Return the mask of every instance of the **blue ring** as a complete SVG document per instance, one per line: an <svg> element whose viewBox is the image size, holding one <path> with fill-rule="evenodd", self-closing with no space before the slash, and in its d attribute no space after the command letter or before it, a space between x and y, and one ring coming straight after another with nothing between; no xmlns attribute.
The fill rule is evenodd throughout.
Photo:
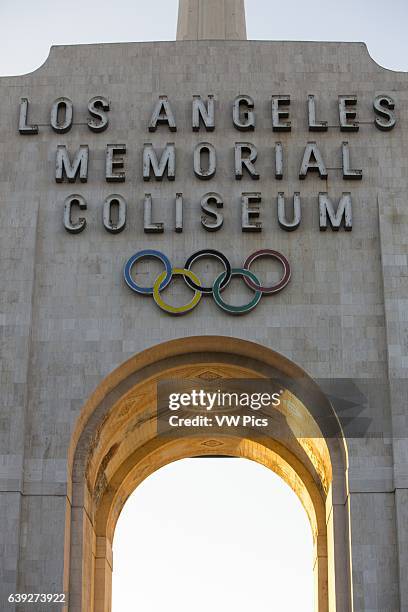
<svg viewBox="0 0 408 612"><path fill-rule="evenodd" d="M146 258L155 258L160 260L164 264L166 271L166 275L160 286L159 291L164 290L170 282L172 278L172 267L170 261L167 256L160 252L155 250L146 249L138 252L129 259L125 265L124 270L124 276L126 284L134 291L140 294L147 295L153 295L153 287L142 287L136 284L131 275L131 271L135 263L141 259Z"/></svg>

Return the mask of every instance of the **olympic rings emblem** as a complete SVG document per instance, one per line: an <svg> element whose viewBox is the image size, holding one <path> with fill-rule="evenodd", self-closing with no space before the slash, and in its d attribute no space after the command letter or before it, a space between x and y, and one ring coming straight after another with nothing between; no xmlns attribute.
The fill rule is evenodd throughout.
<svg viewBox="0 0 408 612"><path fill-rule="evenodd" d="M212 295L216 304L227 313L235 315L245 314L251 311L256 307L263 296L275 294L283 290L291 280L291 267L286 257L279 252L269 249L264 249L256 251L245 260L242 268L232 268L230 262L224 254L214 249L206 249L195 252L187 260L183 268L173 268L167 256L157 250L145 249L134 254L126 263L124 269L124 279L130 289L138 294L152 296L157 306L165 312L174 315L183 315L193 310L199 303L203 295ZM262 285L259 279L249 268L258 258L269 257L278 261L282 267L282 275L279 281L269 286ZM164 270L157 277L152 287L145 287L137 284L132 275L132 271L135 265L143 259L158 259L164 266ZM173 306L165 302L161 294L171 282L174 276L181 276L187 285L194 293L190 302L181 306ZM246 285L254 291L254 297L247 304L239 305L231 305L222 298L221 294L233 277L242 277ZM212 286L203 286L199 278L191 269L194 263L203 258L214 258L223 264L224 270L215 280Z"/></svg>

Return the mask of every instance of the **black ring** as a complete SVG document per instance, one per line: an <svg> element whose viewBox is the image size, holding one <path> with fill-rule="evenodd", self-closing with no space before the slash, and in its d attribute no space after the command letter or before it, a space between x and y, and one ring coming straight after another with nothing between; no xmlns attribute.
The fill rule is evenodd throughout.
<svg viewBox="0 0 408 612"><path fill-rule="evenodd" d="M187 260L184 267L185 269L190 270L192 265L199 259L206 257L214 257L223 263L225 269L224 278L220 285L220 290L224 289L230 281L232 276L232 270L231 265L226 256L217 250L209 249L204 249L192 254ZM188 277L184 276L184 280L191 289L195 290L207 295L213 294L213 286L209 287L199 286Z"/></svg>

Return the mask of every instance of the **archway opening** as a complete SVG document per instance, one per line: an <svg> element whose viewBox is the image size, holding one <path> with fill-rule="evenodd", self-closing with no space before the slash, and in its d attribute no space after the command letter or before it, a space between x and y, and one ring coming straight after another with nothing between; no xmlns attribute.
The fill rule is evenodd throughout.
<svg viewBox="0 0 408 612"><path fill-rule="evenodd" d="M346 495L347 457L343 439L323 435L318 423L319 415L332 415L332 407L311 378L297 366L265 347L237 339L205 336L168 342L136 355L117 369L100 384L84 406L71 441L69 471L72 482L72 502L67 524L66 582L70 597L70 612L111 612L112 596L112 544L117 522L128 499L141 483L164 466L187 458L209 456L244 458L261 464L282 478L298 497L307 514L313 535L314 557L315 609L319 612L349 612L351 608ZM271 379L283 376L293 381L284 393L272 436L253 436L250 432L218 433L209 437L208 433L178 437L160 435L157 425L157 390L159 382L168 380ZM317 426L311 437L302 437L299 425L302 421Z"/></svg>
<svg viewBox="0 0 408 612"><path fill-rule="evenodd" d="M125 504L116 526L113 542L113 612L124 611L132 601L132 608L153 612L164 609L168 612L189 612L193 606L196 612L203 612L209 609L232 609L241 612L251 609L276 609L285 612L314 612L313 536L308 517L296 494L281 478L262 465L246 459L214 457L210 459L183 459L169 464L153 473L140 484Z"/></svg>

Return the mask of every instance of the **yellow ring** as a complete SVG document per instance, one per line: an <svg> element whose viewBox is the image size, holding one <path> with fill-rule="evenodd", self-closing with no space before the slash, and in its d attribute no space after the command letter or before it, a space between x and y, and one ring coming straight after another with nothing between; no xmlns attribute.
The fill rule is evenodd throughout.
<svg viewBox="0 0 408 612"><path fill-rule="evenodd" d="M195 308L201 300L202 294L200 291L195 291L193 299L188 304L178 307L172 306L164 302L160 294L160 287L166 275L166 271L164 271L156 279L153 289L153 296L156 304L164 311L174 315L185 314ZM186 276L192 280L196 285L201 286L201 282L197 276L190 270L179 268L172 268L172 276Z"/></svg>

